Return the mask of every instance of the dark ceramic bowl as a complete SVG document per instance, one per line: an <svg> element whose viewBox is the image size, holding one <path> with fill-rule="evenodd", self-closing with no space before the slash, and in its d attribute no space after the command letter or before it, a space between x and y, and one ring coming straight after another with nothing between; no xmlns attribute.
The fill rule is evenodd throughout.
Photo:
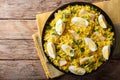
<svg viewBox="0 0 120 80"><path fill-rule="evenodd" d="M115 42L116 39L115 38L115 31L114 26L111 20L107 14L100 8L90 3L84 2L70 2L72 3L68 3L61 6L56 9L48 18L45 24L43 29L41 41L42 42L42 46L43 52L45 50L43 45L44 45L45 42L43 37L44 37L45 32L47 24L53 19L54 19L54 15L58 10L62 10L68 6L72 5L70 6L77 5L87 5L92 6L98 10L96 11L98 11L103 14L108 24L112 26L112 30L110 31L114 32L114 38L115 39L114 42L113 40L113 45L111 46L110 57L109 55L109 60L105 61L101 66L96 69L98 70L95 70L90 73L86 73L83 75L81 76L84 76L92 73L95 72L99 71L101 68L105 68L103 67L108 63L111 58L113 51L115 47L115 44L116 40ZM52 65L59 70L65 73L74 75L76 75L70 72L66 72L62 70L59 69L59 67L55 66L51 61L49 58L49 56L44 52L47 58Z"/></svg>

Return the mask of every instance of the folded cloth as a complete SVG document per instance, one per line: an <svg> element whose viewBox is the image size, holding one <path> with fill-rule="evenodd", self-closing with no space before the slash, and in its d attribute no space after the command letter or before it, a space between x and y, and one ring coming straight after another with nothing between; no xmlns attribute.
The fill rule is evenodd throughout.
<svg viewBox="0 0 120 80"><path fill-rule="evenodd" d="M38 34L39 33L36 33L32 35L36 48L41 62L45 72L47 78L53 78L63 75L63 73L58 70L49 63L46 58L44 53L42 52L41 45L42 47L40 37Z"/></svg>
<svg viewBox="0 0 120 80"><path fill-rule="evenodd" d="M45 55L41 48L42 44L41 46L41 38L42 30L47 19L51 13L52 12L47 12L45 13L44 13L36 15L36 19L38 30L38 32L32 35L34 41L38 54L40 58L41 63L43 67L47 78L54 78L62 75L65 74L61 72L55 68L50 64L45 56ZM116 3L120 2L119 0L110 0L112 1L107 1L95 3L94 4L101 8L109 15L112 20L114 24L119 23L120 23L120 16L119 18L120 13L119 15L120 11L119 6L117 5L120 5ZM114 5L114 9L113 7Z"/></svg>

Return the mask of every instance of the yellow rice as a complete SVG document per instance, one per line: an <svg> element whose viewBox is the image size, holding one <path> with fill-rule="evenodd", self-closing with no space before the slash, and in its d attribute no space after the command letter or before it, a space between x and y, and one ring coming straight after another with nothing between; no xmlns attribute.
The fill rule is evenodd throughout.
<svg viewBox="0 0 120 80"><path fill-rule="evenodd" d="M68 68L70 65L74 65L78 67L82 67L87 71L85 72L90 73L92 71L97 69L101 64L105 62L105 60L102 55L102 47L106 45L107 45L111 46L112 44L114 33L110 31L111 29L109 28L105 29L100 26L98 22L98 17L100 14L101 13L96 10L98 9L93 8L92 10L91 6L87 5L83 6L84 5L76 5L74 6L69 6L62 10L57 10L59 11L54 14L55 15L54 19L49 23L50 29L47 29L46 28L44 37L43 37L45 42L44 45L45 53L48 54L47 49L47 43L51 41L52 42L56 45L56 54L57 54L55 59L50 58L51 61L62 70L64 70L66 72L70 71L68 69ZM71 24L71 18L76 17L74 16L78 16L86 19L89 21L89 25L86 27L76 27L76 26ZM58 19L62 19L65 23L66 24L65 29L62 35L60 36L55 34L55 25L58 20ZM96 44L97 42L98 47L97 51L93 52L91 52L89 48L85 45L84 38L86 37L89 36ZM61 49L61 45L64 44L71 45L74 50L75 57L73 58L67 55L65 55L65 52ZM93 61L93 63L89 65L80 65L79 62L80 58L86 57L89 56L94 56L94 59L90 61ZM79 45L74 44L73 42L74 38L68 31L69 29L74 30L76 32L78 32L79 37L80 37L78 41L80 42ZM78 14L81 9L85 8L84 9L87 11L93 14L95 14L95 20L93 21L91 21L91 18L87 15L79 16L80 15ZM98 37L93 34L94 30L97 30L102 36L103 34L106 39L103 41L101 41ZM59 60L67 60L68 63L67 64L63 66L59 66ZM81 53L80 48L84 48L85 50L83 53L82 51ZM70 12L72 11L70 10L74 8L75 10L75 12L73 13ZM63 18L63 14L64 12L65 14L66 12L66 16L67 17ZM68 13L70 13L68 16L67 14ZM46 25L45 27L47 27Z"/></svg>

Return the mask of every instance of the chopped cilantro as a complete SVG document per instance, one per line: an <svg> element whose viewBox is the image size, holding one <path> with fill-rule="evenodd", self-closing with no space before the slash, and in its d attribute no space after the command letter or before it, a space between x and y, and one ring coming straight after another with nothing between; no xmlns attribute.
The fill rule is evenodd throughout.
<svg viewBox="0 0 120 80"><path fill-rule="evenodd" d="M65 55L66 55L66 53L62 54Z"/></svg>
<svg viewBox="0 0 120 80"><path fill-rule="evenodd" d="M85 67L85 64L81 65L79 66L83 68Z"/></svg>
<svg viewBox="0 0 120 80"><path fill-rule="evenodd" d="M58 52L60 49L57 48L56 51Z"/></svg>
<svg viewBox="0 0 120 80"><path fill-rule="evenodd" d="M92 69L93 67L94 69L94 62L88 61L87 63L88 67Z"/></svg>
<svg viewBox="0 0 120 80"><path fill-rule="evenodd" d="M67 16L67 18L71 16L71 13L67 13L66 18Z"/></svg>
<svg viewBox="0 0 120 80"><path fill-rule="evenodd" d="M55 32L53 32L52 35L57 35L57 33Z"/></svg>
<svg viewBox="0 0 120 80"><path fill-rule="evenodd" d="M102 35L105 37L107 37L107 34L105 33Z"/></svg>
<svg viewBox="0 0 120 80"><path fill-rule="evenodd" d="M75 59L75 57L74 56L69 58L71 58L71 60Z"/></svg>
<svg viewBox="0 0 120 80"><path fill-rule="evenodd" d="M95 32L99 30L98 29L94 29Z"/></svg>
<svg viewBox="0 0 120 80"><path fill-rule="evenodd" d="M71 13L75 13L76 11L73 7L71 10Z"/></svg>
<svg viewBox="0 0 120 80"><path fill-rule="evenodd" d="M76 40L73 40L73 44L80 45L78 44L82 43Z"/></svg>
<svg viewBox="0 0 120 80"><path fill-rule="evenodd" d="M112 29L112 26L108 24L107 23L107 27Z"/></svg>
<svg viewBox="0 0 120 80"><path fill-rule="evenodd" d="M80 48L80 51L83 52L86 50L84 48Z"/></svg>
<svg viewBox="0 0 120 80"><path fill-rule="evenodd" d="M108 27L109 31L113 31L112 30L111 26L109 29Z"/></svg>
<svg viewBox="0 0 120 80"><path fill-rule="evenodd" d="M94 65L89 65L88 67L92 69L94 68Z"/></svg>
<svg viewBox="0 0 120 80"><path fill-rule="evenodd" d="M104 61L103 57L100 57L99 60L99 62L104 62Z"/></svg>
<svg viewBox="0 0 120 80"><path fill-rule="evenodd" d="M90 5L90 9L93 10L96 8L92 6L91 7Z"/></svg>
<svg viewBox="0 0 120 80"><path fill-rule="evenodd" d="M78 30L77 33L78 35L80 32L80 30Z"/></svg>
<svg viewBox="0 0 120 80"><path fill-rule="evenodd" d="M62 18L66 18L66 14L64 12L62 15Z"/></svg>
<svg viewBox="0 0 120 80"><path fill-rule="evenodd" d="M70 50L70 53L73 53L73 50Z"/></svg>
<svg viewBox="0 0 120 80"><path fill-rule="evenodd" d="M97 47L98 47L98 43L95 43Z"/></svg>
<svg viewBox="0 0 120 80"><path fill-rule="evenodd" d="M59 54L58 56L61 58L61 56Z"/></svg>
<svg viewBox="0 0 120 80"><path fill-rule="evenodd" d="M67 23L67 21L64 21L65 26Z"/></svg>
<svg viewBox="0 0 120 80"><path fill-rule="evenodd" d="M47 29L51 29L51 26L49 25L45 28Z"/></svg>

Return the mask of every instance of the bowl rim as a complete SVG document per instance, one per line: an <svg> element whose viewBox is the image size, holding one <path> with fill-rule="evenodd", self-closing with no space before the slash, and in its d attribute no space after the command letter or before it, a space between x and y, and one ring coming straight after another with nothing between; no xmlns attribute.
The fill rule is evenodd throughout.
<svg viewBox="0 0 120 80"><path fill-rule="evenodd" d="M108 64L111 59L111 57L114 51L116 44L116 33L113 23L110 18L102 9L95 5L91 3L87 2L68 2L70 3L66 3L60 6L50 14L50 15L46 21L43 28L41 37L42 49L42 50L50 63L51 64L58 70L64 73L77 76L86 76L92 74L101 70L101 68L102 68L107 64ZM45 42L43 36L44 36L47 24L49 22L53 19L54 19L54 15L58 10L62 10L66 8L68 6L74 6L75 5L87 5L95 7L97 10L98 11L102 14L103 14L108 24L110 24L112 26L112 30L110 31L114 32L114 34L113 39L114 37L113 43L110 48L111 51L110 52L109 59L106 61L95 70L94 70L90 73L86 73L83 75L78 75L74 74L69 71L70 72L66 72L63 70L59 69L59 67L54 64L52 64L54 63L50 61L52 60L50 60L48 55L46 54L44 50L46 50L44 48L44 44Z"/></svg>

